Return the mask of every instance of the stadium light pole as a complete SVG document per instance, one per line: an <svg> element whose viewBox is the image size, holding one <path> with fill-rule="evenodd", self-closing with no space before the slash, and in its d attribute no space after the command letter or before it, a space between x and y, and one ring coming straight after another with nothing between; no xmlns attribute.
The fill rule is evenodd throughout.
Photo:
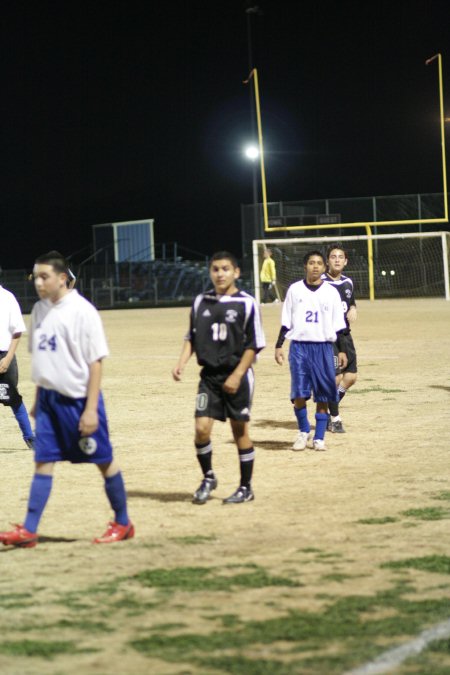
<svg viewBox="0 0 450 675"><path fill-rule="evenodd" d="M262 131L259 90L258 77L257 69L253 68L244 84L248 84L251 79L253 79L254 84L256 111L256 115L258 134L258 139L259 157L261 176L262 199L263 205L264 229L266 232L268 228L268 218L267 197L265 173L264 155Z"/></svg>
<svg viewBox="0 0 450 675"><path fill-rule="evenodd" d="M253 26L256 16L262 14L259 6L255 3L249 2L245 10L246 15L247 31L248 65L248 72L252 71L254 67L254 53ZM256 162L253 161L252 172L252 190L253 212L253 227L255 235L260 236L258 212L258 191L257 168ZM255 101L250 87L249 93L250 111L250 131L252 143L256 137L255 120ZM252 158L245 154L248 159Z"/></svg>
<svg viewBox="0 0 450 675"><path fill-rule="evenodd" d="M444 202L444 217L448 222L448 201L447 188L446 165L445 136L445 122L444 113L443 90L442 63L442 57L441 53L437 53L425 61L425 65L430 65L433 61L438 60L439 90L440 121L441 137L442 161L443 188Z"/></svg>

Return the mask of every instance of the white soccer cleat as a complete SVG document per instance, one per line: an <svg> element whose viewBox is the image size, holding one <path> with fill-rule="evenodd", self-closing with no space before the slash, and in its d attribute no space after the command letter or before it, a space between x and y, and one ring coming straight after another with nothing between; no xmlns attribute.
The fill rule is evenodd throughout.
<svg viewBox="0 0 450 675"><path fill-rule="evenodd" d="M302 432L300 431L292 447L292 450L298 451L303 450L306 448L308 439L308 433L306 432Z"/></svg>
<svg viewBox="0 0 450 675"><path fill-rule="evenodd" d="M313 442L313 449L317 451L325 451L326 449L325 445L325 441L320 439L314 439Z"/></svg>

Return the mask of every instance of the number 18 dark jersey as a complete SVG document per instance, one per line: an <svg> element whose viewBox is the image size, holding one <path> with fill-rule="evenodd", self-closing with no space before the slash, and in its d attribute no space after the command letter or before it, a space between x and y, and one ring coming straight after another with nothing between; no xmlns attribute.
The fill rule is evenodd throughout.
<svg viewBox="0 0 450 675"><path fill-rule="evenodd" d="M246 292L239 290L233 295L216 295L212 289L196 297L191 309L190 326L186 339L190 340L197 357L198 365L204 366L207 371L218 371L229 372L233 371L240 361L245 350L252 349L258 352L265 347L265 339L259 311L254 298Z"/></svg>
<svg viewBox="0 0 450 675"><path fill-rule="evenodd" d="M343 274L341 274L339 279L335 279L326 273L325 273L320 277L326 281L336 289L340 296L344 312L346 324L346 329L342 332L347 335L350 331L350 326L347 317L347 313L351 305L356 306L353 282L351 278Z"/></svg>

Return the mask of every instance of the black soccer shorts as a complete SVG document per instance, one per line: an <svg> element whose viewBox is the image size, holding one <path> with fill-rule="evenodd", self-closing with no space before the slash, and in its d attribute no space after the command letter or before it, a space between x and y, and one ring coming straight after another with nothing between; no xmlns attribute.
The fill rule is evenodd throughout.
<svg viewBox="0 0 450 675"><path fill-rule="evenodd" d="M22 398L17 389L18 383L18 369L16 357L14 356L7 371L0 374L0 403L6 406L12 407L15 411L22 403ZM5 351L0 351L0 359L6 356L7 352Z"/></svg>
<svg viewBox="0 0 450 675"><path fill-rule="evenodd" d="M254 377L253 370L250 368L242 379L238 391L234 394L228 394L223 389L223 385L229 374L229 373L212 374L208 375L202 373L197 393L195 411L195 417L208 417L220 421L224 421L228 418L239 421L247 422L250 418L250 413L254 387Z"/></svg>
<svg viewBox="0 0 450 675"><path fill-rule="evenodd" d="M346 372L357 373L357 358L356 351L351 333L344 336L344 351L347 356L348 362L347 367L344 369L339 368L338 363L338 350L336 342L334 344L334 358L336 373L336 375L342 374Z"/></svg>

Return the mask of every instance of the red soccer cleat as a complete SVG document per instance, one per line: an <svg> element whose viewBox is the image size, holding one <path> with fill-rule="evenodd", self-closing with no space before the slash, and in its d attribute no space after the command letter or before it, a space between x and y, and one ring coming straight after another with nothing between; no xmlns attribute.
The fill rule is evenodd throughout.
<svg viewBox="0 0 450 675"><path fill-rule="evenodd" d="M135 530L133 525L130 521L127 525L122 525L118 523L114 522L110 522L106 531L101 537L94 539L92 543L100 544L105 543L112 543L129 539L133 538L135 534Z"/></svg>
<svg viewBox="0 0 450 675"><path fill-rule="evenodd" d="M10 545L20 547L35 547L38 540L38 534L30 532L21 525L16 524L14 530L4 532L0 532L0 541L5 545Z"/></svg>

